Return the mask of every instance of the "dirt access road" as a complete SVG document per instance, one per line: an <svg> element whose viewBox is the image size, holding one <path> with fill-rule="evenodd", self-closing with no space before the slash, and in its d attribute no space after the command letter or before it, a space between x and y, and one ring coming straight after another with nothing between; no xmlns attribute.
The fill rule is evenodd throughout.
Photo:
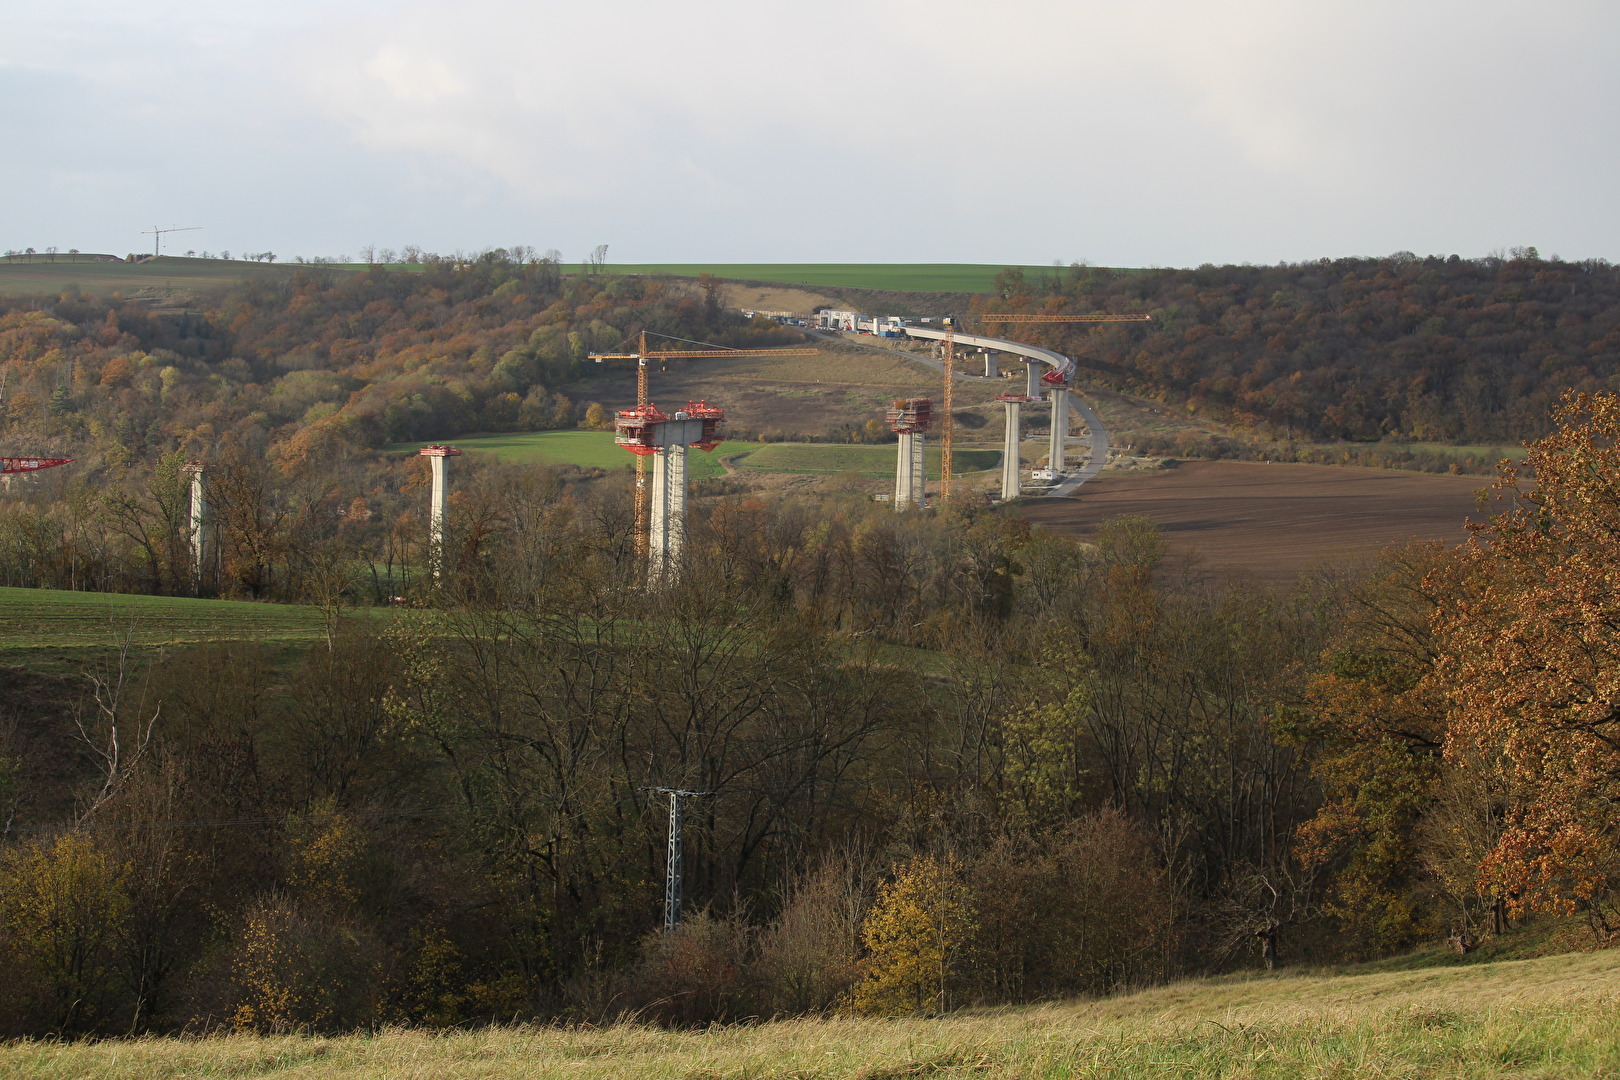
<svg viewBox="0 0 1620 1080"><path fill-rule="evenodd" d="M1263 581L1288 581L1315 567L1352 564L1369 559L1386 546L1419 538L1461 543L1466 538L1465 519L1485 517L1476 507L1476 491L1490 486L1490 478L1309 465L1193 461L1168 470L1139 473L1106 473L1086 484L1073 498L1025 500L1022 515L1033 523L1084 538L1104 519L1133 515L1147 516L1161 526L1173 556L1196 556L1203 567L1218 574L1240 573ZM1495 503L1487 513L1498 513L1502 505Z"/></svg>

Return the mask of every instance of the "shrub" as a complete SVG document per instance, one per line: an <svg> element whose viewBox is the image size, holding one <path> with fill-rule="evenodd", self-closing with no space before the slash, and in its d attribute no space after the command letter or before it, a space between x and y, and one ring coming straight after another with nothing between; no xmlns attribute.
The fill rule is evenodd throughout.
<svg viewBox="0 0 1620 1080"><path fill-rule="evenodd" d="M371 937L315 908L304 908L282 894L272 893L253 902L244 913L229 960L231 995L229 1019L236 1027L264 1032L325 1031L352 1029L375 1020L380 951Z"/></svg>
<svg viewBox="0 0 1620 1080"><path fill-rule="evenodd" d="M716 918L705 911L690 916L673 932L657 932L646 939L641 960L626 996L626 1004L641 1016L658 1023L686 1026L728 1021L746 1014L750 988L749 959L752 931L741 918Z"/></svg>
<svg viewBox="0 0 1620 1080"><path fill-rule="evenodd" d="M979 919L976 953L979 993L992 1000L1019 1000L1079 993L1104 993L1162 976L1178 908L1150 837L1118 811L1109 809L1084 817L1058 833L1039 839L1003 838L976 862L972 876Z"/></svg>
<svg viewBox="0 0 1620 1080"><path fill-rule="evenodd" d="M974 908L968 891L960 882L963 866L953 857L916 856L900 867L892 880L880 887L878 897L862 925L862 941L868 953L861 965L864 977L852 991L851 1004L857 1012L872 1015L897 1015L940 1012L948 1008L961 983L976 925Z"/></svg>
<svg viewBox="0 0 1620 1080"><path fill-rule="evenodd" d="M0 1030L12 1035L45 1031L82 1033L107 1030L116 1025L122 1003L121 949L130 906L115 866L85 833L70 833L52 840L29 844L6 853L0 860Z"/></svg>
<svg viewBox="0 0 1620 1080"><path fill-rule="evenodd" d="M830 859L797 881L776 921L761 934L756 964L764 1003L773 1011L795 1015L828 1010L844 999L860 974L861 928L867 905L858 865L849 858Z"/></svg>

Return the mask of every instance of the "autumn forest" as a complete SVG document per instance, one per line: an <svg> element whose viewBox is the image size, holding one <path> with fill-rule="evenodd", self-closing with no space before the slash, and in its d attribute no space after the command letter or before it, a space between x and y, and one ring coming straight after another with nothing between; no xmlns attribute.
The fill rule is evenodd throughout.
<svg viewBox="0 0 1620 1080"><path fill-rule="evenodd" d="M1028 526L1013 509L961 500L906 516L834 485L792 496L700 483L690 511L687 573L650 593L631 538L632 500L623 472L461 460L440 576L425 573L424 467L382 449L392 443L599 424L578 392L585 358L642 330L728 345L795 345L789 330L725 310L718 284L564 272L553 262L499 251L404 272L311 267L203 297L177 311L82 294L0 300L0 446L79 459L0 494L0 586L303 605L319 629L299 639L230 632L156 643L135 624L108 625L104 644L57 661L0 665L0 1036L217 1030L316 1031L626 1017L671 1025L835 1012L885 1016L1116 991L1198 973L1365 959L1439 945L1462 955L1552 924L1601 945L1620 932L1620 659L1610 630L1620 613L1620 275L1606 263L1406 257L1189 270L1009 272L961 310L1151 312L1149 330L1050 331L1091 381L1219 420L1253 439L1529 443L1527 459L1498 473L1503 509L1460 548L1418 543L1272 588L1172 558L1152 521L1118 518L1082 541ZM711 793L686 805L686 918L664 932L665 786ZM187 548L185 460L210 461L218 552L200 569Z"/></svg>

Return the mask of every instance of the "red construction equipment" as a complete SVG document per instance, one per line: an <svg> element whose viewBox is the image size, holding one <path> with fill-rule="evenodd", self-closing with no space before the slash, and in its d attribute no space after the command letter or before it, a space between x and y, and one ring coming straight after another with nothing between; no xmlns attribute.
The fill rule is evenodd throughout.
<svg viewBox="0 0 1620 1080"><path fill-rule="evenodd" d="M615 442L634 454L645 456L656 454L661 447L655 440L657 425L670 419L651 402L628 410L619 411L617 415Z"/></svg>
<svg viewBox="0 0 1620 1080"><path fill-rule="evenodd" d="M695 403L688 402L685 412L689 418L703 421L703 438L689 444L710 453L722 440L717 428L725 419L724 409L710 405L704 400Z"/></svg>
<svg viewBox="0 0 1620 1080"><path fill-rule="evenodd" d="M635 360L637 364L637 408L649 405L648 382L648 362L654 359L712 358L718 357L735 358L786 355L792 356L817 354L819 349L736 349L728 348L649 351L647 347L648 331L641 331L637 352L625 354L589 354L589 358L598 363L608 360ZM634 525L638 555L645 558L648 530L648 489L645 457L653 451L636 451L632 444L620 442L637 454L634 505ZM701 344L682 339L670 338L692 344Z"/></svg>
<svg viewBox="0 0 1620 1080"><path fill-rule="evenodd" d="M885 421L894 432L903 434L929 431L932 425L932 399L924 398L915 399L897 399L885 410Z"/></svg>
<svg viewBox="0 0 1620 1080"><path fill-rule="evenodd" d="M704 401L688 402L686 406L672 415L666 414L651 402L617 413L615 442L632 453L643 457L651 456L670 444L690 446L710 452L722 441L717 429L725 418L724 410Z"/></svg>
<svg viewBox="0 0 1620 1080"><path fill-rule="evenodd" d="M18 457L0 457L0 474L24 473L64 465L76 460L71 458L40 458Z"/></svg>

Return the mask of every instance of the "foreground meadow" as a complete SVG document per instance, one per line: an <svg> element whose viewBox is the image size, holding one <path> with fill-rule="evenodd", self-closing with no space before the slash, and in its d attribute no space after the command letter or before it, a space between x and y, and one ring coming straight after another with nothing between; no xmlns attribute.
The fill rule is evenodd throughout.
<svg viewBox="0 0 1620 1080"><path fill-rule="evenodd" d="M896 1078L900 1077L1125 1078L1606 1077L1620 1072L1620 953L1592 953L1466 966L1229 978L1182 983L1103 1000L962 1013L940 1019L825 1019L676 1031L629 1025L601 1028L502 1027L444 1033L401 1029L340 1037L234 1035L89 1043L22 1042L0 1048L0 1075L19 1078L178 1078L245 1077L419 1080L439 1077L598 1080L760 1078Z"/></svg>

